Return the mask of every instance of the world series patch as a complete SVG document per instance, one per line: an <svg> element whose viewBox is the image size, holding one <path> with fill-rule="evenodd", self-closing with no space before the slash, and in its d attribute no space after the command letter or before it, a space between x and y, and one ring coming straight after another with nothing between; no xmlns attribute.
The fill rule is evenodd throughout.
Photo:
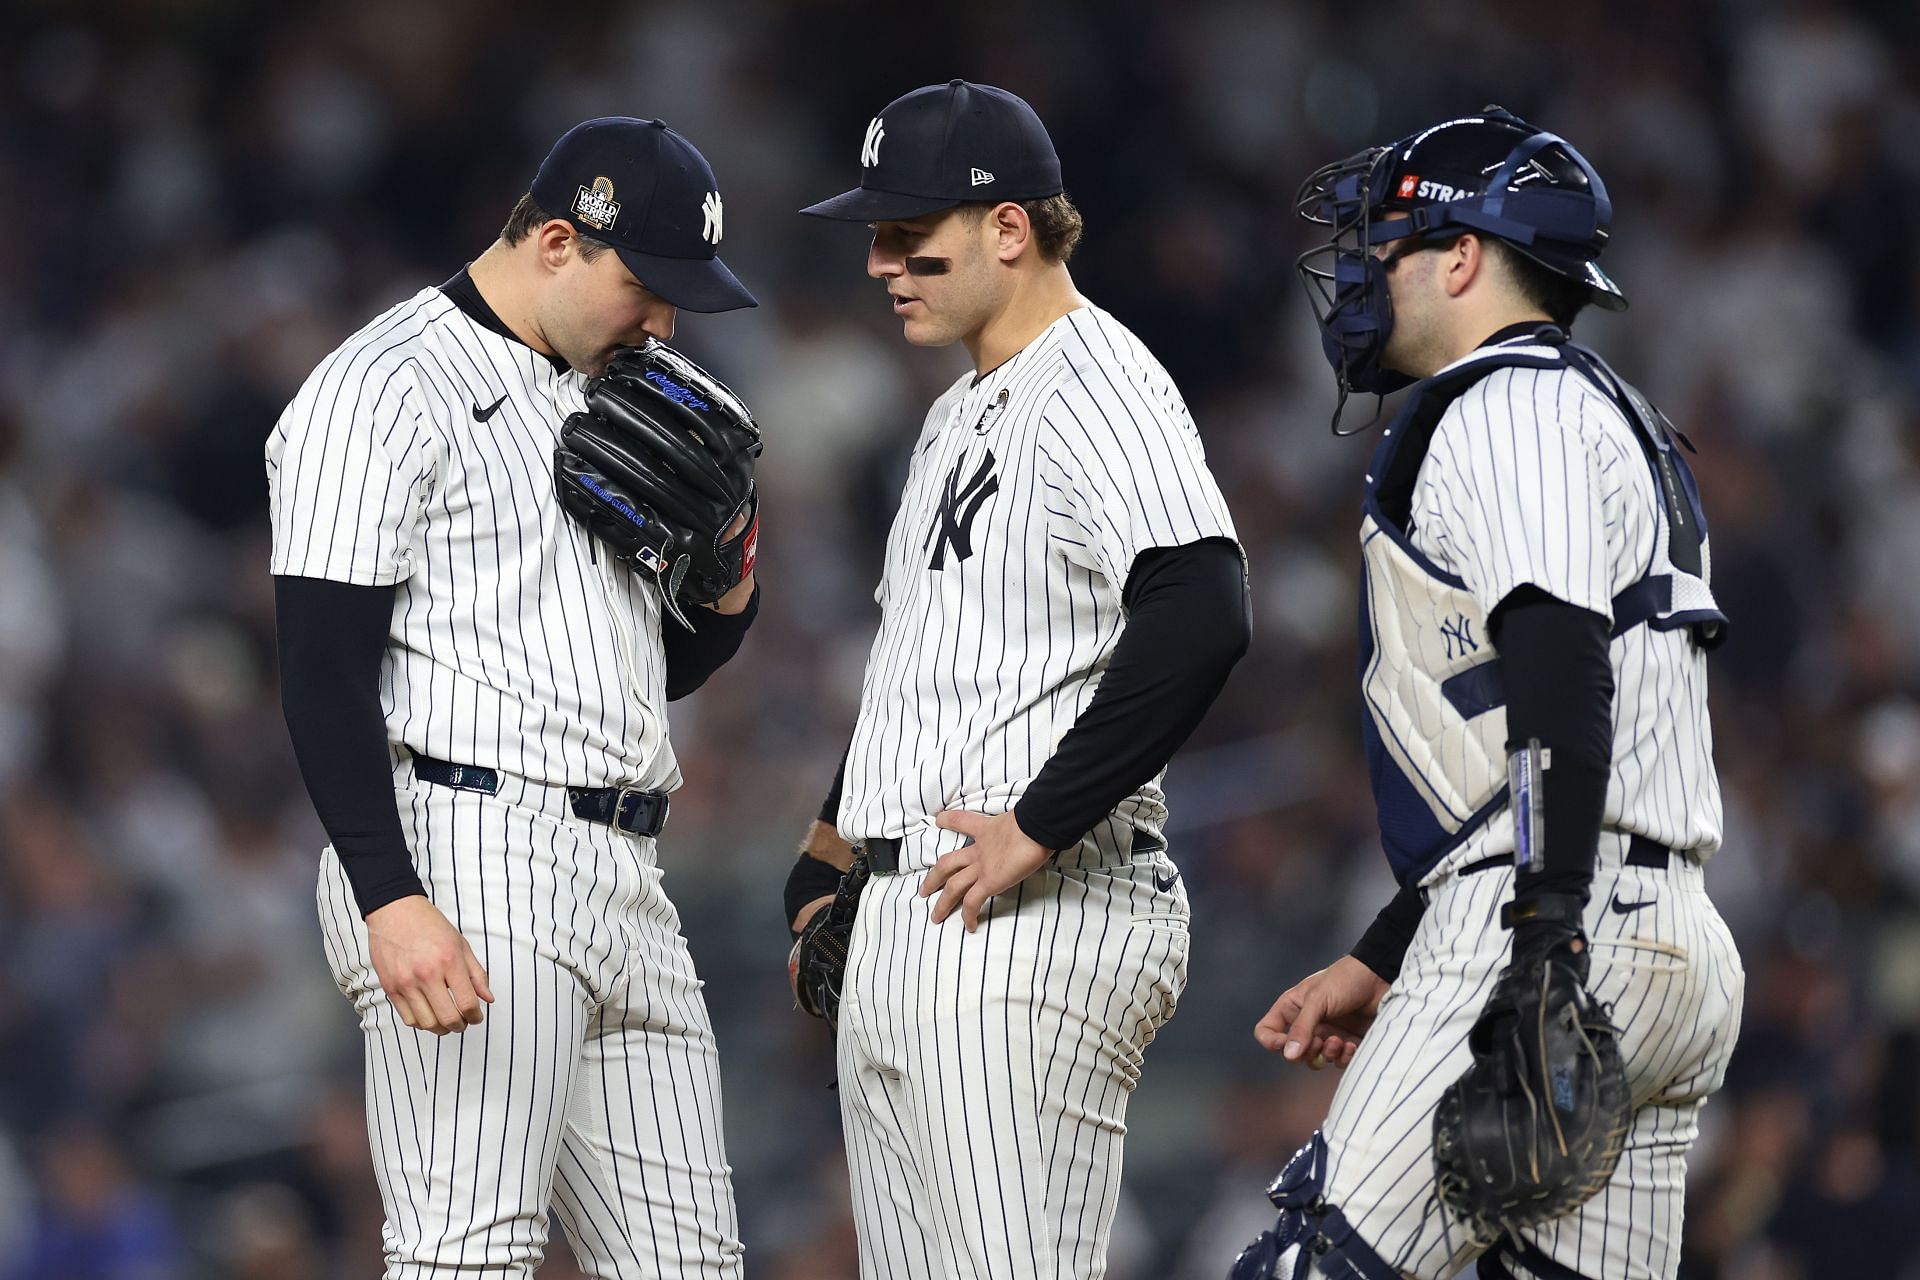
<svg viewBox="0 0 1920 1280"><path fill-rule="evenodd" d="M572 211L578 221L597 230L606 230L617 221L621 205L614 198L614 186L606 176L599 176L594 179L591 187L583 186L578 188Z"/></svg>

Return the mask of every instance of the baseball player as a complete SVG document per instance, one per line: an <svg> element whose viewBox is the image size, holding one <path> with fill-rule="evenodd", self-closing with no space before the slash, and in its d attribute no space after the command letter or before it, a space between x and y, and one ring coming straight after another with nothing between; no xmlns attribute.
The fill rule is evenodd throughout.
<svg viewBox="0 0 1920 1280"><path fill-rule="evenodd" d="M655 842L679 779L664 704L695 689L735 652L758 607L751 568L719 601L663 628L670 592L627 569L561 507L555 448L562 422L585 421L592 385L622 350L670 338L678 309L718 313L755 302L716 255L724 213L712 171L692 144L659 121L609 117L579 124L556 143L494 244L448 282L400 302L352 336L317 367L279 420L266 449L285 714L305 781L328 834L317 894L330 966L361 1017L369 1133L386 1213L384 1244L388 1280L434 1276L532 1276L542 1259L551 1204L589 1276L740 1276L742 1250L722 1138L714 1036L674 908L663 892Z"/></svg>
<svg viewBox="0 0 1920 1280"><path fill-rule="evenodd" d="M1672 1278L1678 1269L1686 1156L1705 1100L1720 1086L1738 1030L1744 975L1727 930L1702 886L1702 865L1721 842L1721 807L1707 709L1706 656L1726 632L1710 588L1706 526L1680 437L1653 407L1567 332L1584 305L1622 310L1626 299L1596 261L1610 233L1611 209L1601 178L1569 143L1494 107L1322 168L1301 189L1299 211L1334 234L1300 259L1341 395L1411 388L1368 467L1364 502L1361 672L1367 750L1384 846L1401 889L1351 952L1283 993L1255 1029L1258 1042L1297 1064L1346 1068L1325 1123L1270 1189L1281 1218L1235 1265L1235 1277L1451 1277L1478 1255L1479 1276L1551 1280Z"/></svg>
<svg viewBox="0 0 1920 1280"><path fill-rule="evenodd" d="M889 104L865 129L860 186L804 212L872 225L867 267L914 345L964 344L974 366L931 406L914 452L876 596L883 609L841 778L792 873L787 913L797 928L824 905L855 845L866 884L851 922L837 1009L837 1063L864 1278L1101 1277L1120 1176L1126 1104L1149 1043L1184 989L1189 937L1187 896L1161 834L1167 811L1158 779L1249 642L1250 617L1243 557L1191 417L1167 372L1128 330L1077 292L1066 265L1082 232L1048 134L1030 106L1008 91L958 80L916 90Z"/></svg>

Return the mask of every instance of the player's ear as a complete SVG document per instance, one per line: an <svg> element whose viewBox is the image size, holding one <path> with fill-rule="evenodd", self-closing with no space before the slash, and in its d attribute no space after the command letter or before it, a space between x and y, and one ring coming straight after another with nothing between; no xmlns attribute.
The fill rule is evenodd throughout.
<svg viewBox="0 0 1920 1280"><path fill-rule="evenodd" d="M1460 236L1444 251L1443 284L1450 297L1458 297L1480 276L1489 270L1490 264L1483 244L1477 235L1469 233Z"/></svg>
<svg viewBox="0 0 1920 1280"><path fill-rule="evenodd" d="M1032 239L1031 223L1024 208L1016 202L1001 202L988 212L986 221L993 231L996 256L1000 261L1010 263L1020 256Z"/></svg>
<svg viewBox="0 0 1920 1280"><path fill-rule="evenodd" d="M563 219L554 218L543 223L534 233L536 251L543 265L549 270L559 270L570 256L577 254L576 234L571 224Z"/></svg>

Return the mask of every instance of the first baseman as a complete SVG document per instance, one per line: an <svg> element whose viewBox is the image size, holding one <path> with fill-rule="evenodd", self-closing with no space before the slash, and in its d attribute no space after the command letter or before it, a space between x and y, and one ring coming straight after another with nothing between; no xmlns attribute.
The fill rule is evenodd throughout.
<svg viewBox="0 0 1920 1280"><path fill-rule="evenodd" d="M861 186L805 211L872 226L867 268L913 345L963 344L974 366L933 403L918 437L876 595L882 612L841 783L794 871L788 906L797 928L833 889L850 841L870 876L852 922L839 996L837 1062L864 1278L1101 1277L1119 1184L1126 1105L1148 1046L1184 989L1189 939L1187 895L1165 845L1161 774L1249 642L1249 611L1243 554L1182 396L1162 366L1122 324L1077 293L1066 265L1082 231L1045 128L1025 101L1001 89L958 80L910 92L881 110L861 137Z"/></svg>
<svg viewBox="0 0 1920 1280"><path fill-rule="evenodd" d="M385 1209L386 1277L531 1276L542 1259L551 1204L589 1276L740 1276L742 1251L722 1138L715 1039L674 908L663 892L655 842L679 779L664 703L693 689L734 653L754 615L757 595L750 572L713 607L662 630L663 588L631 572L563 511L554 480L557 432L620 350L671 337L677 309L718 313L754 302L717 256L724 208L710 168L691 143L658 121L608 117L578 125L556 143L498 239L465 270L387 310L324 359L283 414L266 448L286 718L308 788L332 842L323 856L317 894L330 964L365 1033L367 1123Z"/></svg>
<svg viewBox="0 0 1920 1280"><path fill-rule="evenodd" d="M1451 1277L1478 1255L1480 1276L1568 1280L1671 1280L1678 1268L1686 1159L1704 1102L1721 1084L1738 1030L1744 975L1726 927L1703 889L1702 865L1721 843L1721 808L1707 707L1707 655L1727 629L1712 594L1706 525L1680 437L1653 407L1567 332L1585 305L1624 309L1624 296L1596 261L1610 233L1611 207L1598 173L1568 142L1493 107L1326 166L1302 187L1299 211L1334 234L1300 261L1341 394L1411 388L1367 469L1362 533L1361 672L1365 738L1384 847L1402 889L1350 954L1280 995L1255 1036L1291 1061L1346 1067L1327 1119L1271 1189L1281 1219L1233 1271L1244 1277ZM1591 1185L1548 1186L1544 1167L1580 1154L1558 1125L1605 1092L1622 1075L1612 1147L1597 1146ZM1545 1154L1512 1168L1512 1196L1475 1218L1455 1209L1488 1201L1485 1184L1453 1178L1461 1160L1498 1166L1516 1149ZM1540 1022L1511 1021L1534 981L1563 996ZM1532 1131L1460 1127L1481 1106L1539 1121ZM1488 1063L1518 1069L1490 1080Z"/></svg>

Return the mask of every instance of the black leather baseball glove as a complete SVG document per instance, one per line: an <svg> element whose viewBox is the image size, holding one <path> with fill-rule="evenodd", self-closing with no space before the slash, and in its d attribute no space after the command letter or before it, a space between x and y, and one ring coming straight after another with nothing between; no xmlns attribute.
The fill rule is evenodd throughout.
<svg viewBox="0 0 1920 1280"><path fill-rule="evenodd" d="M1558 1217L1585 1202L1607 1184L1621 1155L1630 1118L1630 1097L1610 1012L1586 991L1589 961L1580 929L1577 898L1508 904L1502 922L1523 921L1510 959L1468 1037L1474 1063L1441 1097L1434 1119L1434 1156L1439 1197L1483 1240Z"/></svg>
<svg viewBox="0 0 1920 1280"><path fill-rule="evenodd" d="M652 343L618 354L603 374L588 383L585 409L566 418L555 453L555 481L562 506L619 560L658 582L667 612L689 627L683 605L715 603L753 570L759 528L753 470L762 449L761 434L743 403L719 380L663 343Z"/></svg>
<svg viewBox="0 0 1920 1280"><path fill-rule="evenodd" d="M851 935L861 896L871 874L863 856L857 857L847 873L842 876L831 903L816 911L800 934L789 956L789 974L800 1009L825 1021L837 1032L840 1002Z"/></svg>

